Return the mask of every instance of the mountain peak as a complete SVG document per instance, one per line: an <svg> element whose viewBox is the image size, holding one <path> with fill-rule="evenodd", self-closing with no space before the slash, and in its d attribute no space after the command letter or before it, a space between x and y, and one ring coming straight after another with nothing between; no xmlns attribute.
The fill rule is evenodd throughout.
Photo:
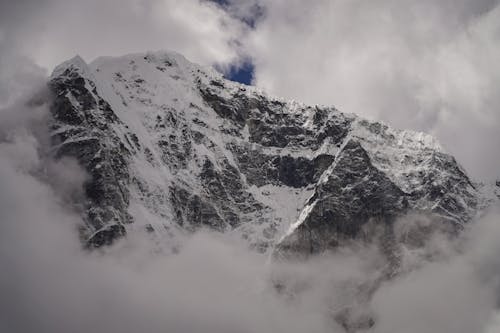
<svg viewBox="0 0 500 333"><path fill-rule="evenodd" d="M51 76L51 79L57 77L64 76L62 75L67 75L72 72L82 76L87 77L91 72L90 68L84 60L78 54L72 58L66 61L55 67Z"/></svg>
<svg viewBox="0 0 500 333"><path fill-rule="evenodd" d="M57 67L51 78L51 87L56 97L52 110L54 120L52 137L58 156L75 156L92 178L86 186L87 199L86 210L88 224L83 236L90 246L101 246L133 230L146 230L160 237L205 227L238 233L254 247L264 252L276 247L281 251L308 253L319 252L341 243L342 239L358 237L365 224L375 220L387 226L399 216L412 212L421 212L460 229L478 210L482 197L453 157L445 153L437 142L428 134L398 130L379 122L372 122L330 107L309 106L272 97L257 89L226 80L215 70L194 64L175 52L160 51L131 54L120 57L100 57L88 65L78 56Z"/></svg>

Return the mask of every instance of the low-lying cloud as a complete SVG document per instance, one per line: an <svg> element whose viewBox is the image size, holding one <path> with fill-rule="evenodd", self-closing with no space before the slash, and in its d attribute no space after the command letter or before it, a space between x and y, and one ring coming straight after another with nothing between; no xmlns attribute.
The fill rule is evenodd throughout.
<svg viewBox="0 0 500 333"><path fill-rule="evenodd" d="M5 23L18 17L0 9L0 249L0 331L8 333L109 332L174 332L178 333L245 332L344 332L343 324L361 323L357 332L387 333L462 332L492 333L500 331L499 293L500 289L500 264L498 243L500 212L493 211L470 225L457 240L438 232L430 236L418 247L401 244L399 250L400 275L386 280L387 263L377 244L360 244L302 262L280 263L253 252L231 236L202 231L184 239L178 255L165 254L146 238L132 234L112 247L92 252L83 251L77 229L82 223L77 202L67 198L79 198L86 175L73 160L52 160L48 140L47 126L49 97L44 90L45 71L25 57L20 42L34 27ZM498 124L495 95L492 91L498 71L487 69L497 48L491 42L495 37L496 2L490 1L491 7L464 3L475 15L465 15L468 28L477 26L477 32L470 31L444 49L447 61L420 74L410 68L411 76L398 71L406 65L395 60L415 56L406 51L395 58L381 48L382 67L378 69L356 56L359 44L342 44L343 73L347 88L320 79L319 72L301 72L302 67L294 65L296 79L312 79L300 92L292 85L273 84L286 72L287 66L272 68L273 58L264 50L269 44L264 37L251 37L258 47L255 58L260 72L256 81L281 94L304 98L315 89L319 103L333 91L350 98L338 100L373 108L391 119L390 110L421 110L415 116L420 124L428 124L448 113L447 122L436 120L438 134L455 138L451 129L470 130L470 141L462 153L479 145L485 150L470 153L490 169L495 165L496 156L490 149L498 136L492 127ZM439 100L438 114L419 107L411 108L413 95L408 93L416 74L423 75L423 82L432 82L434 68L442 68L449 75L464 75L475 80L446 79L432 83L437 90L418 90L425 85L417 84L419 100L430 106ZM299 13L299 3L291 1L283 22L300 22L303 17L327 21L313 4ZM37 22L37 7L30 1L16 1L16 10L33 15L30 25ZM309 52L290 49L290 59L308 59L315 44L300 36ZM397 224L396 235L403 237L416 220L409 216ZM361 13L352 8L358 22L369 21L383 12L377 10ZM317 57L310 61L335 77L329 63ZM445 17L438 11L429 17L429 25L423 24L419 29L434 29L436 19ZM230 51L228 58L199 53L203 62L238 57ZM272 17L284 2L275 1L263 17ZM393 18L383 16L381 30L392 28ZM84 13L85 3L68 2L67 6ZM284 41L290 34L279 27L273 33ZM376 83L383 73L394 79L378 87ZM446 24L459 24L465 18L452 15ZM210 5L208 11L223 15L221 8ZM370 43L369 33L360 28L355 34L366 35L365 41ZM349 33L350 29L345 20L337 23ZM340 14L348 3L337 2ZM257 29L273 29L270 21ZM442 31L435 38L439 40L449 38ZM365 74L373 73L372 78L361 84ZM395 36L394 44L388 43L397 49L400 42ZM472 105L480 114L467 113ZM73 48L69 46L60 54L72 52ZM216 36L216 30L202 31ZM365 100L353 101L367 93ZM452 14L457 10L447 6ZM132 33L130 39L140 39ZM71 20L71 15L60 20Z"/></svg>
<svg viewBox="0 0 500 333"><path fill-rule="evenodd" d="M48 112L46 104L40 103L30 107L20 102L0 112L3 121L10 126L0 126L0 264L2 273L0 277L0 331L9 333L98 332L205 332L345 332L342 326L360 323L358 332L491 332L494 327L498 302L500 263L496 254L500 250L495 236L499 234L498 213L492 214L471 225L462 238L453 241L437 233L425 240L423 249L401 246L401 275L390 280L383 279L387 263L375 244L359 244L303 262L287 263L269 261L267 257L250 250L233 236L201 231L184 240L178 254L165 254L146 238L133 234L112 247L92 252L82 250L77 230L82 221L75 206L63 198L79 192L86 175L78 166L67 161L53 161L47 153L43 130ZM396 231L397 237L403 237L411 228L413 221L409 216Z"/></svg>
<svg viewBox="0 0 500 333"><path fill-rule="evenodd" d="M497 311L500 276L499 262L497 254L500 249L496 237L500 233L499 212L496 211L473 223L465 233L458 250L450 253L436 262L425 262L416 270L383 284L374 295L372 305L377 322L374 332L394 333L399 332L419 333L444 332L498 332L500 328L494 318ZM449 247L452 244L440 242L441 246L445 245Z"/></svg>

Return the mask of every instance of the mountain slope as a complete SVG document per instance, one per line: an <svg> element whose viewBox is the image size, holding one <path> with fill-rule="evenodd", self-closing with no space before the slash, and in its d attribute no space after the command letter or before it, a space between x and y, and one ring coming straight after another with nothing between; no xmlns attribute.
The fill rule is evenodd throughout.
<svg viewBox="0 0 500 333"><path fill-rule="evenodd" d="M306 254L320 252L359 235L367 223L390 226L396 218L410 212L430 214L438 220L458 229L476 214L482 202L481 194L452 156L446 154L430 136L415 132L394 130L381 123L367 121L351 114L345 114L331 107L308 106L271 97L257 89L225 80L215 71L195 65L176 53L156 52L98 59L88 65L78 56L58 66L50 78L50 87L54 96L52 107L52 139L56 156L74 156L91 176L85 186L86 197L85 210L87 225L82 228L82 237L89 246L102 246L129 232L143 230L162 237L206 227L239 234L260 251L276 247L279 253Z"/></svg>

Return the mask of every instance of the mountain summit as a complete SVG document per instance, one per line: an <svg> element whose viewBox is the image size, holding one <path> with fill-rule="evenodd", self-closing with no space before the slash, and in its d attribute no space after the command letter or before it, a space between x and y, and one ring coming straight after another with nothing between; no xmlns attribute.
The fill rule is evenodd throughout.
<svg viewBox="0 0 500 333"><path fill-rule="evenodd" d="M56 157L75 157L90 175L85 187L84 215L87 222L80 234L88 247L100 247L130 232L144 231L160 237L193 231L201 227L240 234L251 246L264 253L274 248L277 254L307 255L320 252L357 237L366 237L367 226L381 226L390 234L393 221L406 214L424 214L433 221L458 230L475 216L484 203L481 193L453 157L446 153L431 136L421 133L393 129L382 123L368 121L352 114L343 113L332 107L309 106L272 97L255 88L226 80L216 71L193 64L179 54L166 52L97 58L90 65L76 57L58 66L51 76L49 85L54 97L51 108L51 137Z"/></svg>

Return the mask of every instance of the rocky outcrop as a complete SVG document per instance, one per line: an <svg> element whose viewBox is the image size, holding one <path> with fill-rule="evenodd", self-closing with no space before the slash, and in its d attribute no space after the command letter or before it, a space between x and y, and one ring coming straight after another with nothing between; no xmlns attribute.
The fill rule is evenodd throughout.
<svg viewBox="0 0 500 333"><path fill-rule="evenodd" d="M324 174L316 186L313 196L309 199L298 222L294 224L278 244L278 251L294 256L301 254L312 254L336 247L344 242L361 236L367 238L363 233L363 226L374 223L388 229L390 238L393 224L396 219L410 213L415 214L425 214L433 217L437 223L449 225L449 230L458 231L478 210L478 192L462 170L451 156L432 149L425 149L417 159L419 164L413 164L410 155L399 156L396 160L402 160L404 168L382 156L378 150L371 154L364 148L362 140L355 136L345 142L330 167ZM397 169L388 169L378 164L377 158Z"/></svg>
<svg viewBox="0 0 500 333"><path fill-rule="evenodd" d="M472 218L478 209L480 194L453 157L445 153L432 138L422 133L394 130L383 124L364 120L331 107L308 106L271 97L257 89L225 80L217 72L192 64L178 54L160 52L112 58L100 58L90 64L75 58L59 66L51 76L50 87L54 95L52 133L55 155L75 157L91 176L85 186L87 224L81 234L89 247L108 244L131 230L145 230L159 235L192 230L203 227L238 233L259 251L268 251L275 246L278 253L295 254L318 253L361 235L365 224L374 223L390 227L393 220L409 212L425 212L457 228Z"/></svg>
<svg viewBox="0 0 500 333"><path fill-rule="evenodd" d="M382 172L373 166L368 155L359 142L351 139L345 145L337 156L335 162L330 168L325 176L316 187L314 194L308 201L305 209L307 214L296 228L290 231L288 236L283 239L279 245L281 251L304 253L317 253L329 248L337 247L343 238L353 238L357 236L364 225L372 220L376 220L380 223L390 223L396 217L407 210L409 205L408 200L404 192L397 186Z"/></svg>
<svg viewBox="0 0 500 333"><path fill-rule="evenodd" d="M115 131L113 127L125 127L108 104L97 92L94 81L90 80L86 65L81 58L76 58L66 66L60 67L50 82L50 87L54 94L54 101L52 107L53 120L52 127L52 140L55 151L56 157L68 156L76 158L89 174L90 180L85 183L84 188L87 201L85 205L86 217L89 229L86 233L86 246L99 246L109 244L115 239L125 234L125 224L132 222L132 218L128 212L129 200L129 192L128 187L130 180L128 166L128 159L131 153Z"/></svg>

